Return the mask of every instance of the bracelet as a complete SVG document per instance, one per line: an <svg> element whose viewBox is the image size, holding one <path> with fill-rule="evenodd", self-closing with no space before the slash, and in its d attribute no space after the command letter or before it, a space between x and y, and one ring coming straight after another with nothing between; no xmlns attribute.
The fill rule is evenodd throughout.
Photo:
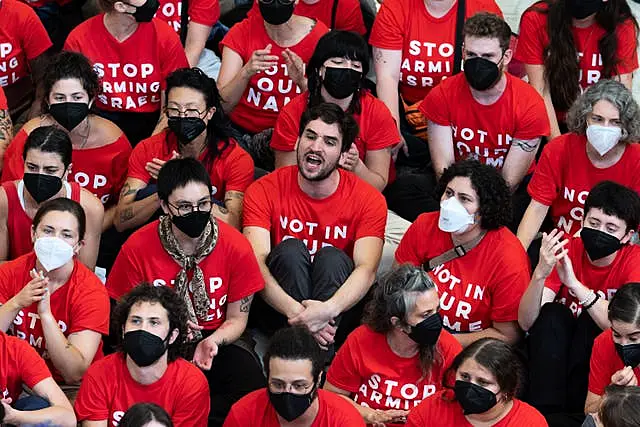
<svg viewBox="0 0 640 427"><path fill-rule="evenodd" d="M584 311L585 310L588 310L595 305L598 300L600 299L600 295L596 293L595 296L595 297L587 306L583 306Z"/></svg>
<svg viewBox="0 0 640 427"><path fill-rule="evenodd" d="M589 292L587 296L584 300L579 301L579 304L583 306L585 306L587 303L589 301L597 295L593 290L589 290Z"/></svg>

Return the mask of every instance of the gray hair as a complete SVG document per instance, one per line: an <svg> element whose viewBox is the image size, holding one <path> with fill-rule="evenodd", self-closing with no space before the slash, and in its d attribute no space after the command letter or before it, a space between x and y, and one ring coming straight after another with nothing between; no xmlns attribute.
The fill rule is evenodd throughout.
<svg viewBox="0 0 640 427"><path fill-rule="evenodd" d="M632 142L640 140L640 109L633 97L631 91L626 88L622 83L612 80L602 79L579 96L570 109L567 116L567 124L569 131L582 135L586 135L587 119L588 114L592 112L594 105L601 100L606 100L616 107L619 113L623 131L621 141Z"/></svg>

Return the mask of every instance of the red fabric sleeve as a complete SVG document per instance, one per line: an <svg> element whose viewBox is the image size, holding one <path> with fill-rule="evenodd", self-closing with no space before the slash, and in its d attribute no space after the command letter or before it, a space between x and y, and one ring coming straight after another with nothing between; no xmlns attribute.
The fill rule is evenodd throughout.
<svg viewBox="0 0 640 427"><path fill-rule="evenodd" d="M355 207L359 205L364 209L360 211L359 219L355 236L355 240L365 237L377 237L384 240L387 216L387 207L385 197L379 192L367 184L371 191L369 195L362 198L359 203L353 205Z"/></svg>
<svg viewBox="0 0 640 427"><path fill-rule="evenodd" d="M138 179L148 184L151 179L151 177L145 168L147 162L149 162L154 157L153 153L147 152L147 147L151 145L146 143L147 140L143 140L133 149L129 157L128 166L127 177ZM161 143L161 140L156 142ZM155 138L153 136L149 138Z"/></svg>
<svg viewBox="0 0 640 427"><path fill-rule="evenodd" d="M522 91L522 95L526 95L524 99L520 98L516 104L517 112L517 120L518 126L514 133L513 138L524 140L529 140L550 135L550 125L543 98L537 92L532 86L525 84L526 92ZM512 83L521 83L519 80Z"/></svg>
<svg viewBox="0 0 640 427"><path fill-rule="evenodd" d="M520 23L520 31L516 50L515 59L527 64L538 65L544 64L544 50L548 42L548 38L546 35L546 15L535 10L529 9L523 13ZM538 7L539 3L531 7Z"/></svg>
<svg viewBox="0 0 640 427"><path fill-rule="evenodd" d="M23 21L19 27L23 30L22 41L23 47L26 55L29 60L35 59L49 49L53 45L45 28L33 9L27 6L25 8L25 13Z"/></svg>
<svg viewBox="0 0 640 427"><path fill-rule="evenodd" d="M419 111L424 115L426 119L439 125L444 126L451 126L451 115L449 105L450 95L446 94L452 85L448 84L450 80L446 79L431 90L429 92L419 107ZM427 106L438 106L438 108L427 108Z"/></svg>
<svg viewBox="0 0 640 427"><path fill-rule="evenodd" d="M14 276L15 273L11 267L13 263L9 264L5 263L0 266L0 304L5 304L9 300L16 294L15 290L15 286L14 282L17 280Z"/></svg>
<svg viewBox="0 0 640 427"><path fill-rule="evenodd" d="M505 258L512 258L505 263L505 270L500 275L498 280L494 282L492 287L493 291L491 295L491 319L495 322L502 322L517 321L518 317L518 309L520 301L530 281L530 275L528 261L526 257L519 259L519 257L511 256L509 252L505 252Z"/></svg>
<svg viewBox="0 0 640 427"><path fill-rule="evenodd" d="M403 35L406 20L404 8L405 8L408 0L385 0L376 16L369 41L371 45L379 48L393 50L402 50L404 41Z"/></svg>
<svg viewBox="0 0 640 427"><path fill-rule="evenodd" d="M132 151L131 146L124 132L115 143L119 147L125 147L113 161L112 177L113 187L112 194L110 197L110 204L112 205L117 203L120 191L127 177L128 162Z"/></svg>
<svg viewBox="0 0 640 427"><path fill-rule="evenodd" d="M258 17L253 18L248 18L234 25L229 31L220 43L221 52L225 46L237 53L242 59L245 64L253 52L249 52L247 49L248 44L246 41L246 36L250 30L249 28L254 21L258 19ZM255 5L257 9L257 1ZM262 19L260 14L259 19Z"/></svg>
<svg viewBox="0 0 640 427"><path fill-rule="evenodd" d="M174 409L171 418L175 426L186 427L201 427L207 425L210 408L210 399L208 383L203 373L197 369L190 369L189 376L185 375L180 378L176 378L176 384L179 380L182 385L182 390L176 390L176 398L174 404Z"/></svg>
<svg viewBox="0 0 640 427"><path fill-rule="evenodd" d="M284 106L277 118L270 143L271 149L281 151L290 152L295 150L295 146L299 133L300 120L306 106L309 94L305 93L298 96Z"/></svg>
<svg viewBox="0 0 640 427"><path fill-rule="evenodd" d="M355 32L363 36L366 34L366 28L364 22L359 0L340 0L336 14L336 18L335 29Z"/></svg>
<svg viewBox="0 0 640 427"><path fill-rule="evenodd" d="M3 90L1 86L0 89L0 110L7 110L8 108L7 100Z"/></svg>
<svg viewBox="0 0 640 427"><path fill-rule="evenodd" d="M611 330L609 329L598 336L594 342L593 348L590 361L590 366L588 387L588 391L600 396L604 395L605 389L611 382L611 376L615 371L611 372L611 361L605 356L610 352L606 350L607 345L612 346Z"/></svg>
<svg viewBox="0 0 640 427"><path fill-rule="evenodd" d="M272 201L273 197L269 197L268 192L265 187L265 179L270 176L266 176L250 185L245 194L243 208L243 227L252 226L257 226L271 231L271 212L273 208Z"/></svg>
<svg viewBox="0 0 640 427"><path fill-rule="evenodd" d="M108 420L109 416L109 408L108 406L110 399L108 391L105 387L106 382L100 378L103 364L101 362L109 359L101 359L103 360L90 366L83 378L74 406L78 421L97 421Z"/></svg>
<svg viewBox="0 0 640 427"><path fill-rule="evenodd" d="M162 56L159 58L162 79L161 86L163 91L166 86L166 80L167 76L177 69L189 67L188 61L183 47L178 36L169 25L162 21L158 20L153 20L158 36L158 42L160 43L159 52Z"/></svg>
<svg viewBox="0 0 640 427"><path fill-rule="evenodd" d="M90 330L105 335L109 335L109 323L110 307L108 295L104 286L97 277L88 278L88 276L81 285L86 287L81 297L74 301L74 306L71 312L71 322L68 332L70 334L84 330ZM96 281L92 286L87 286L90 279Z"/></svg>
<svg viewBox="0 0 640 427"><path fill-rule="evenodd" d="M396 145L401 139L396 123L387 106L377 99L373 99L369 105L370 110L370 123L375 125L375 131L367 134L366 149L372 151L384 149Z"/></svg>
<svg viewBox="0 0 640 427"><path fill-rule="evenodd" d="M638 69L637 38L636 30L632 19L629 19L622 24L617 26L616 30L618 42L616 55L619 62L616 65L616 74L623 74L630 73Z"/></svg>
<svg viewBox="0 0 640 427"><path fill-rule="evenodd" d="M358 375L360 371L359 364L360 360L355 360L361 354L356 341L360 338L361 332L357 330L350 334L347 339L342 346L341 346L331 364L327 373L327 381L333 385L341 389L352 393L356 393L362 382Z"/></svg>
<svg viewBox="0 0 640 427"><path fill-rule="evenodd" d="M529 195L535 200L540 203L547 206L551 206L558 196L561 189L560 164L562 159L556 147L560 148L559 144L560 140L554 139L544 147L542 153L530 182L527 187ZM558 137L563 139L563 136Z"/></svg>
<svg viewBox="0 0 640 427"><path fill-rule="evenodd" d="M426 234L422 223L425 218L422 213L410 226L402 238L395 254L396 261L400 264L408 263L419 267L423 262L422 255L421 244Z"/></svg>
<svg viewBox="0 0 640 427"><path fill-rule="evenodd" d="M218 20L220 16L220 5L219 0L192 0L189 4L188 13L189 17L192 22L208 26L213 26Z"/></svg>
<svg viewBox="0 0 640 427"><path fill-rule="evenodd" d="M118 254L106 280L106 287L109 297L117 301L134 287L138 284L143 282L144 278L137 265L134 261L131 252L130 247L126 242Z"/></svg>
<svg viewBox="0 0 640 427"><path fill-rule="evenodd" d="M229 284L228 299L228 303L233 303L264 289L265 280L262 275L252 248L248 240L238 232L236 236L229 234L229 237L233 237L236 241L235 245L237 246L235 252L232 256L234 260L241 268L232 269L233 273Z"/></svg>
<svg viewBox="0 0 640 427"><path fill-rule="evenodd" d="M4 160L0 182L13 181L22 178L24 171L24 161L22 156L25 143L28 136L23 127L14 137L4 153Z"/></svg>
<svg viewBox="0 0 640 427"><path fill-rule="evenodd" d="M225 191L232 191L245 192L254 179L254 163L252 157L243 149L238 145L234 145L233 149L226 159L223 169L225 172Z"/></svg>
<svg viewBox="0 0 640 427"><path fill-rule="evenodd" d="M504 19L504 16L502 10L501 10L499 5L494 0L490 0L485 2L482 6L481 10L487 12L492 13L499 16L499 17ZM469 17L471 16L467 16L467 18Z"/></svg>
<svg viewBox="0 0 640 427"><path fill-rule="evenodd" d="M462 351L462 347L458 340L450 333L444 330L443 330L439 338L438 343L439 348L444 360L442 372L444 372L451 364L457 355Z"/></svg>
<svg viewBox="0 0 640 427"><path fill-rule="evenodd" d="M20 375L23 383L30 388L32 388L44 379L52 377L52 376L43 358L38 354L34 348L30 346L27 342L16 338L12 338L11 341L16 347L16 353L20 353L20 357L16 361L20 367Z"/></svg>

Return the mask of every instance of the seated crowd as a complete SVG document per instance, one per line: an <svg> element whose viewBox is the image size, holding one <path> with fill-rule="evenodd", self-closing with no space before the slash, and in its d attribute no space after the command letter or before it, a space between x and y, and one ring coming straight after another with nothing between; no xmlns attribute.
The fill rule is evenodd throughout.
<svg viewBox="0 0 640 427"><path fill-rule="evenodd" d="M357 0L249 0L246 17L228 28L220 20L219 0L97 0L100 12L89 17L83 0L0 1L0 424L99 427L260 427L428 426L457 427L628 427L640 425L640 199L640 109L630 90L637 61L638 25L626 0L541 0L523 13L517 43L495 0L385 0L372 23Z"/></svg>

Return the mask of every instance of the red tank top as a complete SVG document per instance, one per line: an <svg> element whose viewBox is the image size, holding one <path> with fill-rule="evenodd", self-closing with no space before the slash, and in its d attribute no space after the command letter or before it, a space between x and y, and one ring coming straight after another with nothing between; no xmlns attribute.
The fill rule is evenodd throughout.
<svg viewBox="0 0 640 427"><path fill-rule="evenodd" d="M7 196L8 207L7 218L7 228L9 239L9 253L8 260L12 260L33 250L33 244L31 237L32 218L27 215L20 201L17 185L18 181L9 181L1 184ZM76 182L68 182L71 189L71 199L79 203L81 187Z"/></svg>

